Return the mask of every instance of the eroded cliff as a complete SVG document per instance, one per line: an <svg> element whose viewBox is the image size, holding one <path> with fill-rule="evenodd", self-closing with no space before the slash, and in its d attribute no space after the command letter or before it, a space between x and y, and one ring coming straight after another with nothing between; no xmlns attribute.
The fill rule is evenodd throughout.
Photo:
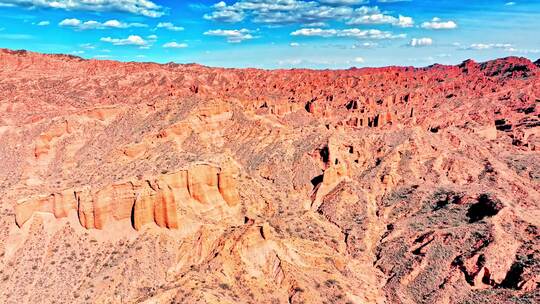
<svg viewBox="0 0 540 304"><path fill-rule="evenodd" d="M48 195L26 198L16 203L15 208L15 220L19 227L28 221L35 212L44 212L51 213L57 218L67 217L71 210L76 211L81 225L87 229L103 229L109 222L130 219L134 229L140 230L144 224L153 223L160 227L172 229L177 229L181 221L180 209L184 209L188 206L202 211L236 206L239 202L239 197L235 179L231 171L207 164L196 164L188 169L161 175L157 177L126 181L121 183L108 185L101 189L93 189L89 187L84 187L80 189L68 189ZM203 205L198 209L197 204Z"/></svg>

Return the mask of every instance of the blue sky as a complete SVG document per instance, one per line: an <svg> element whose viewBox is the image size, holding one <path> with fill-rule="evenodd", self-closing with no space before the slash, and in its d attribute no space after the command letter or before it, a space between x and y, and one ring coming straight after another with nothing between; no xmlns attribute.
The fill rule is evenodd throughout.
<svg viewBox="0 0 540 304"><path fill-rule="evenodd" d="M188 63L194 62L210 66L276 68L338 68L397 65L425 66L434 63L455 64L469 58L481 61L507 56L523 56L535 60L540 58L540 1L456 0L452 1L404 0L265 0L215 1L131 0L0 0L0 48L23 49L47 53L66 53L88 58L107 59L125 61L144 61Z"/></svg>

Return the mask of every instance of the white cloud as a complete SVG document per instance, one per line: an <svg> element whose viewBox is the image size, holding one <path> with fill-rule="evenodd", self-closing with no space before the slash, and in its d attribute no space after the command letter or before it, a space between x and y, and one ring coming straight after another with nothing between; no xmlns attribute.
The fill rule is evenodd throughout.
<svg viewBox="0 0 540 304"><path fill-rule="evenodd" d="M410 46L415 47L430 46L433 44L433 40L430 38L413 38L409 43Z"/></svg>
<svg viewBox="0 0 540 304"><path fill-rule="evenodd" d="M438 30L443 29L454 29L458 26L456 22L449 20L451 21L443 21L439 18L438 17L434 17L430 22L424 22L421 24L421 28Z"/></svg>
<svg viewBox="0 0 540 304"><path fill-rule="evenodd" d="M512 47L504 50L511 52L523 54L538 54L540 53L540 49L519 49Z"/></svg>
<svg viewBox="0 0 540 304"><path fill-rule="evenodd" d="M0 6L9 6L13 7L18 6L23 7L34 8L38 7L60 9L72 11L78 10L83 11L105 12L114 11L124 12L151 17L161 17L164 13L163 8L150 0L0 0Z"/></svg>
<svg viewBox="0 0 540 304"><path fill-rule="evenodd" d="M175 49L183 48L187 48L188 46L189 45L185 43L169 42L163 45L164 48L177 48Z"/></svg>
<svg viewBox="0 0 540 304"><path fill-rule="evenodd" d="M509 2L505 3L505 6L513 6L517 4L516 2Z"/></svg>
<svg viewBox="0 0 540 304"><path fill-rule="evenodd" d="M114 20L109 20L103 23L103 27L120 28L139 27L147 27L147 25L146 24L138 23L126 23L116 20L112 19Z"/></svg>
<svg viewBox="0 0 540 304"><path fill-rule="evenodd" d="M327 37L331 37L336 36L339 30L333 29L310 28L309 28L305 28L294 31L290 34L293 36L312 36Z"/></svg>
<svg viewBox="0 0 540 304"><path fill-rule="evenodd" d="M109 20L102 23L94 20L84 21L84 22L78 19L72 18L62 20L59 24L61 26L74 28L78 30L100 29L115 28L121 28L121 29L133 27L147 27L147 24L137 23L127 23L119 21L115 19Z"/></svg>
<svg viewBox="0 0 540 304"><path fill-rule="evenodd" d="M398 18L391 16L379 13L377 14L365 15L358 17L354 18L346 23L350 25L367 24L389 24L400 27L411 27L414 25L414 21L412 17L408 17L400 15L399 14Z"/></svg>
<svg viewBox="0 0 540 304"><path fill-rule="evenodd" d="M300 46L300 44L296 42L293 42L291 43L290 44L291 47L296 47Z"/></svg>
<svg viewBox="0 0 540 304"><path fill-rule="evenodd" d="M320 24L330 21L346 21L363 15L381 13L377 7L370 7L364 6L355 8L356 5L369 2L360 0L333 0L313 1L291 0L240 0L233 4L229 5L222 1L215 4L212 12L204 15L205 19L214 21L235 23L240 22L247 18L256 23L262 23L272 25L295 24L302 24L306 26L316 26L313 24Z"/></svg>
<svg viewBox="0 0 540 304"><path fill-rule="evenodd" d="M103 22L103 26L110 27L118 28L125 27L122 23L117 20L109 20L104 23Z"/></svg>
<svg viewBox="0 0 540 304"><path fill-rule="evenodd" d="M363 63L365 62L364 58L360 57L356 57L355 59L354 57L354 62L359 63Z"/></svg>
<svg viewBox="0 0 540 304"><path fill-rule="evenodd" d="M203 18L208 20L234 23L242 21L245 17L244 11L240 8L233 7L229 7L223 0L213 5L214 10L212 13L203 15Z"/></svg>
<svg viewBox="0 0 540 304"><path fill-rule="evenodd" d="M245 40L250 40L255 38L251 33L251 31L246 29L234 30L225 30L219 29L217 30L210 30L204 33L204 35L211 36L216 36L225 37L227 38L227 42L232 43L239 43Z"/></svg>
<svg viewBox="0 0 540 304"><path fill-rule="evenodd" d="M348 24L391 24L397 20L398 19L392 16L382 14L378 14L366 15L356 18L353 19L348 22Z"/></svg>
<svg viewBox="0 0 540 304"><path fill-rule="evenodd" d="M50 25L50 21L41 21L36 24L39 26L46 26Z"/></svg>
<svg viewBox="0 0 540 304"><path fill-rule="evenodd" d="M410 17L399 15L397 24L393 24L400 27L411 27L414 25L414 21L412 17Z"/></svg>
<svg viewBox="0 0 540 304"><path fill-rule="evenodd" d="M61 26L79 26L81 23L82 22L78 19L73 18L71 19L66 19L62 20L59 24Z"/></svg>
<svg viewBox="0 0 540 304"><path fill-rule="evenodd" d="M337 30L339 29L332 29L310 28L305 28L294 31L290 34L293 36L305 36L328 37L347 37L361 39L389 39L404 38L407 36L404 34L394 34L391 32L374 29L363 30L356 28Z"/></svg>
<svg viewBox="0 0 540 304"><path fill-rule="evenodd" d="M141 37L137 35L131 35L124 39L107 37L105 37L101 38L100 41L105 42L111 43L114 45L130 45L142 47L148 47L148 41L145 40Z"/></svg>
<svg viewBox="0 0 540 304"><path fill-rule="evenodd" d="M170 22L159 22L156 27L158 28L162 28L173 31L183 31L184 29L183 27L177 26Z"/></svg>
<svg viewBox="0 0 540 304"><path fill-rule="evenodd" d="M482 51L487 50L494 50L494 49L506 51L507 52L525 54L536 54L540 53L540 49L525 49L517 48L513 45L508 43L475 43L461 49L468 50Z"/></svg>
<svg viewBox="0 0 540 304"><path fill-rule="evenodd" d="M496 44L490 43L491 44L478 43L474 43L464 49L473 50L479 50L498 49L506 49L514 47L511 45L513 44L494 43Z"/></svg>

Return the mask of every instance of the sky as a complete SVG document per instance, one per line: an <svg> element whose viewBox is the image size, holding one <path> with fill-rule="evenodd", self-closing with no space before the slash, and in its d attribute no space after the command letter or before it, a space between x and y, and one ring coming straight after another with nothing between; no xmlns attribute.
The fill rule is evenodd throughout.
<svg viewBox="0 0 540 304"><path fill-rule="evenodd" d="M225 67L250 67L271 69L292 68L338 69L351 67L408 66L427 66L434 63L457 64L469 58L480 61L509 56L521 56L536 60L540 57L540 0L527 1L471 0L282 0L197 1L161 0L0 0L0 48L23 49L45 53L64 53L91 59L188 63Z"/></svg>

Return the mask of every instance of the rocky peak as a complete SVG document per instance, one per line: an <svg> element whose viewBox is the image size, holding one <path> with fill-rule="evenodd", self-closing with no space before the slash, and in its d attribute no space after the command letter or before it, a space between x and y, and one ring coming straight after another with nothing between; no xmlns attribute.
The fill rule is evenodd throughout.
<svg viewBox="0 0 540 304"><path fill-rule="evenodd" d="M507 78L522 77L529 77L533 75L539 69L529 59L521 57L507 57L504 58L488 61L480 65L480 69L483 71L486 76L491 77L503 77Z"/></svg>

